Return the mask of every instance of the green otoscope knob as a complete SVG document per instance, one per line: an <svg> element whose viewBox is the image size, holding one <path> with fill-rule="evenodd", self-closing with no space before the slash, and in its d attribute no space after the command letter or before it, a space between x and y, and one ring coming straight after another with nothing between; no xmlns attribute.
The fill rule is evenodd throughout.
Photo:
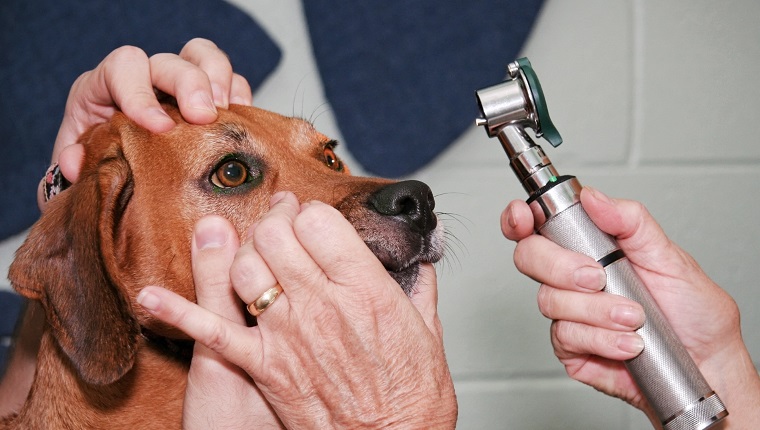
<svg viewBox="0 0 760 430"><path fill-rule="evenodd" d="M536 114L538 118L536 132L549 142L554 147L559 146L562 142L562 138L551 120L546 103L540 82L529 61L526 57L515 60L527 81L527 85L531 93Z"/></svg>

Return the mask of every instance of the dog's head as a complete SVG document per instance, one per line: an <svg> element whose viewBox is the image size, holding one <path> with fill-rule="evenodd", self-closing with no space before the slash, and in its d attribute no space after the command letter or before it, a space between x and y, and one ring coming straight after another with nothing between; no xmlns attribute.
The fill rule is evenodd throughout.
<svg viewBox="0 0 760 430"><path fill-rule="evenodd" d="M334 152L335 142L316 131L308 122L249 107L233 106L214 123L206 126L184 124L174 105L164 105L179 125L164 134L152 134L118 113L110 122L91 129L80 139L87 150L79 181L50 202L17 254L9 274L12 284L23 296L42 301L50 327L60 346L85 381L102 385L120 379L133 365L139 336L146 329L167 337L180 335L149 317L134 301L139 290L146 285L161 285L195 301L190 256L191 235L195 222L206 214L218 214L230 220L241 234L267 210L271 195L280 190L294 191L301 201L318 200L334 205L355 227L364 241L408 294L413 290L420 262L436 262L442 255L442 230L433 211L434 201L429 187L419 182L353 177Z"/></svg>

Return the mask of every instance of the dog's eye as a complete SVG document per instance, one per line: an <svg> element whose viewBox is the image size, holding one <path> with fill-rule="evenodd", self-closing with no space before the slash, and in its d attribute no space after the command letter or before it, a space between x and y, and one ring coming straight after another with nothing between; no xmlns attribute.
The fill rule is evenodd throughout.
<svg viewBox="0 0 760 430"><path fill-rule="evenodd" d="M248 167L242 162L236 159L232 159L221 162L211 175L211 182L216 186L222 188L233 188L244 184L249 181L250 177Z"/></svg>
<svg viewBox="0 0 760 430"><path fill-rule="evenodd" d="M343 164L341 160L337 157L332 147L324 147L323 157L324 155L324 161L327 166L336 171L343 171Z"/></svg>

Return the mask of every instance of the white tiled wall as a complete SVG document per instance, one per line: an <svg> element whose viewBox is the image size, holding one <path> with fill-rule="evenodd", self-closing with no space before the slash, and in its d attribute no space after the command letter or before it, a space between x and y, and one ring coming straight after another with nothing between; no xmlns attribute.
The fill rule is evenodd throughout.
<svg viewBox="0 0 760 430"><path fill-rule="evenodd" d="M613 196L635 199L645 203L670 236L695 256L709 274L738 300L741 310L744 335L757 365L760 361L760 323L758 283L760 279L760 230L755 215L760 209L756 181L760 180L760 87L760 27L751 23L760 16L760 3L750 0L718 3L704 0L661 1L549 0L524 50L540 77L553 120L566 141L557 149L542 145L560 173L570 173ZM570 383L553 355L548 340L548 323L535 308L536 283L518 275L511 264L512 245L499 238L498 215L507 201L524 196L494 141L489 141L481 129L467 132L452 149L421 175L438 193L450 193L438 200L442 210L459 214L465 221L450 226L465 247L454 266L442 270L440 285L440 308L445 330L447 351L460 399L460 428L571 429L634 429L650 427L641 413L580 384Z"/></svg>
<svg viewBox="0 0 760 430"><path fill-rule="evenodd" d="M524 50L540 77L553 120L566 141L558 149L543 145L560 172L571 174L613 196L639 200L645 203L671 237L693 254L711 276L737 299L741 308L744 335L757 364L760 359L760 295L757 291L760 278L760 228L755 216L760 210L756 181L760 181L760 49L760 3L755 0L548 0ZM548 339L548 324L535 307L536 283L518 274L511 263L513 245L501 237L497 219L507 201L524 196L495 141L473 126L443 155L416 177L429 183L437 195L439 210L455 214L446 224L461 243L439 268L440 306L448 357L460 401L459 429L628 429L649 428L642 414L623 403L568 379L553 355ZM229 0L255 16L284 50L283 64L255 96L259 106L287 114L292 113L293 95L303 98L306 111L316 109L325 102L304 24L299 0ZM329 112L320 117L317 126L328 135L341 136ZM0 261L6 268L17 241L0 245Z"/></svg>

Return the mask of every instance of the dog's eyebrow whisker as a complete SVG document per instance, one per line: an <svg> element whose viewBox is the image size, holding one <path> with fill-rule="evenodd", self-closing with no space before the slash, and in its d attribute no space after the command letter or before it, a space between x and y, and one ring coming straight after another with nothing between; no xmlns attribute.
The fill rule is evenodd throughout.
<svg viewBox="0 0 760 430"><path fill-rule="evenodd" d="M299 81L294 92L292 104L292 108L291 117L297 117L301 118L303 117L305 97L305 88L302 88L302 85L306 78L306 75L304 74ZM298 99L299 91L301 96L301 110L300 115L297 116L295 111L296 103L297 97Z"/></svg>
<svg viewBox="0 0 760 430"><path fill-rule="evenodd" d="M324 114L331 111L332 110L330 106L327 102L321 104L315 108L310 117L308 121L313 125L315 124L317 119Z"/></svg>

